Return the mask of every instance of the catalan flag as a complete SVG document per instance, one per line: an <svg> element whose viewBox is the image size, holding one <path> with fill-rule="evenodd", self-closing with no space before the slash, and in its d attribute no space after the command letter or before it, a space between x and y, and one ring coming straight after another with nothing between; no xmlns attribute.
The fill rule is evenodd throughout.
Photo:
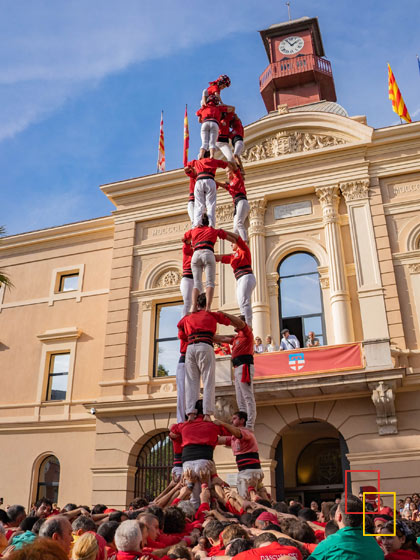
<svg viewBox="0 0 420 560"><path fill-rule="evenodd" d="M163 110L161 113L160 129L159 142L158 155L157 168L157 172L164 172L165 170L165 154L164 141L163 118Z"/></svg>
<svg viewBox="0 0 420 560"><path fill-rule="evenodd" d="M184 124L184 137L183 158L183 164L185 167L188 161L189 137L189 127L188 123L187 104L185 109Z"/></svg>
<svg viewBox="0 0 420 560"><path fill-rule="evenodd" d="M389 98L392 102L392 107L395 113L397 113L400 117L402 119L409 123L412 122L409 114L399 89L392 71L390 66L388 63L389 87Z"/></svg>

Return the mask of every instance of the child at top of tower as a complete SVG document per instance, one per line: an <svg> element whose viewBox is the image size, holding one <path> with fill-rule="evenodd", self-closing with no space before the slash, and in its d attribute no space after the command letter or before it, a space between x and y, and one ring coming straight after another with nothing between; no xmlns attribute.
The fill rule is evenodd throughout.
<svg viewBox="0 0 420 560"><path fill-rule="evenodd" d="M209 82L209 86L203 90L201 102L202 106L206 104L208 96L215 95L221 103L220 95L220 91L225 88L230 86L231 84L230 78L226 75L221 75L214 82Z"/></svg>
<svg viewBox="0 0 420 560"><path fill-rule="evenodd" d="M219 124L223 113L230 113L234 111L234 107L222 105L219 104L219 98L215 95L211 94L207 99L206 104L199 109L196 113L201 124L201 136L202 144L200 150L199 159L204 158L204 154L208 149L210 152L210 157L214 158L216 147L216 143L219 133Z"/></svg>

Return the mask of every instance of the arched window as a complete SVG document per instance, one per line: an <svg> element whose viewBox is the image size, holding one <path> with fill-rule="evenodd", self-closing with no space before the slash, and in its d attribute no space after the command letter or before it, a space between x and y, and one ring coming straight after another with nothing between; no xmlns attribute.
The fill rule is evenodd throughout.
<svg viewBox="0 0 420 560"><path fill-rule="evenodd" d="M318 264L314 256L304 252L297 252L286 257L279 265L279 310L281 329L286 328L299 339L302 347L304 348L309 331L313 331L321 346L327 344L324 322L323 308L319 278Z"/></svg>
<svg viewBox="0 0 420 560"><path fill-rule="evenodd" d="M169 483L171 479L171 473L173 462L173 445L168 435L169 431L164 431L150 438L144 445L139 453L136 465L137 469L135 481L135 497L143 497L150 501L157 497L166 487Z"/></svg>
<svg viewBox="0 0 420 560"><path fill-rule="evenodd" d="M54 503L58 503L58 497L60 473L60 464L58 459L54 456L50 455L43 460L39 468L37 490L36 499L45 498L49 499Z"/></svg>
<svg viewBox="0 0 420 560"><path fill-rule="evenodd" d="M340 443L339 438L322 438L309 443L302 451L296 463L296 482L297 486L339 485L343 483Z"/></svg>

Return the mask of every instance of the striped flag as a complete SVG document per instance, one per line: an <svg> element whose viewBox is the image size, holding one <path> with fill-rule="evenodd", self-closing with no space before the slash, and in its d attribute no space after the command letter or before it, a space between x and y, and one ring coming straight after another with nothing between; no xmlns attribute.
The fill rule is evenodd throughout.
<svg viewBox="0 0 420 560"><path fill-rule="evenodd" d="M161 113L160 129L159 142L158 155L157 168L157 172L164 172L165 170L165 154L164 141L163 118L163 110Z"/></svg>
<svg viewBox="0 0 420 560"><path fill-rule="evenodd" d="M395 113L397 113L400 117L402 119L409 123L411 122L411 118L406 107L400 91L397 84L389 63L388 64L389 86L389 98L392 102L392 107Z"/></svg>
<svg viewBox="0 0 420 560"><path fill-rule="evenodd" d="M189 138L189 128L188 121L187 104L185 109L184 124L184 137L183 158L183 163L184 167L185 167L188 161Z"/></svg>

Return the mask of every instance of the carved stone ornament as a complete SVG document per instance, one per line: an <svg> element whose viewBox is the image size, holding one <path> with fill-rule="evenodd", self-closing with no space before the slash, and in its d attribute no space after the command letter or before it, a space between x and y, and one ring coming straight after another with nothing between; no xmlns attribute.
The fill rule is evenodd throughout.
<svg viewBox="0 0 420 560"><path fill-rule="evenodd" d="M266 205L266 201L263 199L256 199L258 200L253 200L249 201L250 210L249 215L250 221L253 220L263 220L265 215Z"/></svg>
<svg viewBox="0 0 420 560"><path fill-rule="evenodd" d="M320 280L320 284L322 289L328 289L330 286L329 277L321 277Z"/></svg>
<svg viewBox="0 0 420 560"><path fill-rule="evenodd" d="M346 202L354 200L364 199L369 197L369 180L357 180L344 183L340 183L340 189L346 201Z"/></svg>
<svg viewBox="0 0 420 560"><path fill-rule="evenodd" d="M375 405L377 417L376 422L377 422L379 435L386 435L398 433L397 420L394 403L395 397L393 389L381 381L372 391L372 400L374 405Z"/></svg>
<svg viewBox="0 0 420 560"><path fill-rule="evenodd" d="M234 218L234 208L233 204L224 204L222 205L218 205L216 208L216 217L217 223L232 223Z"/></svg>
<svg viewBox="0 0 420 560"><path fill-rule="evenodd" d="M152 301L143 301L142 304L142 309L145 311L147 311L151 309L152 307Z"/></svg>
<svg viewBox="0 0 420 560"><path fill-rule="evenodd" d="M344 139L335 137L331 135L314 134L306 132L288 131L279 131L277 134L267 137L245 150L241 158L244 162L251 162L264 160L292 153L309 151L347 143Z"/></svg>
<svg viewBox="0 0 420 560"><path fill-rule="evenodd" d="M181 280L182 276L179 270L174 269L170 269L161 274L158 278L156 282L156 287L163 288L171 287L179 285Z"/></svg>
<svg viewBox="0 0 420 560"><path fill-rule="evenodd" d="M420 263L409 264L409 272L413 274L420 273Z"/></svg>
<svg viewBox="0 0 420 560"><path fill-rule="evenodd" d="M339 189L339 188L335 186L328 186L326 187L315 188L315 192L317 196L320 201L323 213L323 220L324 224L329 223L338 222Z"/></svg>
<svg viewBox="0 0 420 560"><path fill-rule="evenodd" d="M289 109L287 104L280 104L277 106L277 110L279 114L287 114L289 113Z"/></svg>
<svg viewBox="0 0 420 560"><path fill-rule="evenodd" d="M220 420L224 422L230 422L232 417L236 409L235 404L234 406L233 400L225 397L217 397L215 403L215 410L214 414L215 418Z"/></svg>

